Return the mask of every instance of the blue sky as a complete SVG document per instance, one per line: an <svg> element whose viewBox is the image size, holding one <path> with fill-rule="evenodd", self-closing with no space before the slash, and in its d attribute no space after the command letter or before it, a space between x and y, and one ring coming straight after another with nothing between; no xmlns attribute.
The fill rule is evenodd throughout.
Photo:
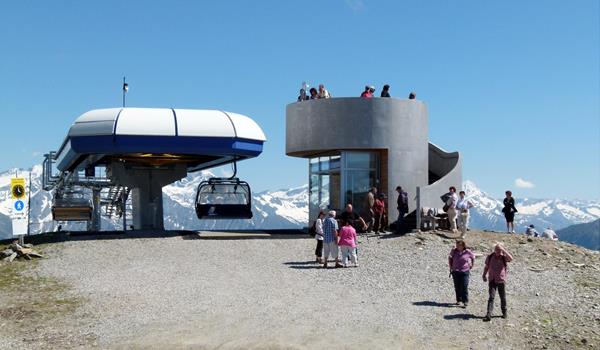
<svg viewBox="0 0 600 350"><path fill-rule="evenodd" d="M240 175L251 183L255 190L276 189L307 184L307 160L285 156L285 105L295 100L301 82L324 83L334 96L357 96L366 84L390 84L392 96L405 97L411 89L429 106L430 140L446 149L462 151L464 179L470 179L492 195L501 197L505 189L512 189L517 197L600 199L600 75L599 2L595 0L567 1L339 1L314 2L258 1L201 2L197 1L106 1L4 2L0 16L0 115L4 125L0 145L0 170L16 167L28 167L42 161L41 153L57 149L74 118L91 109L121 105L121 80L125 74L131 87L128 106L221 109L246 114L256 120L263 128L269 140L261 157L239 164ZM530 188L519 188L514 184L519 178L534 185Z"/></svg>

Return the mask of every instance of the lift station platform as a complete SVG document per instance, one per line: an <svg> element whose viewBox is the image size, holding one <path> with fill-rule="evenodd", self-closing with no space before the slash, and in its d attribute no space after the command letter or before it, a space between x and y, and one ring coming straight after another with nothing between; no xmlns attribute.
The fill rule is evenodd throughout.
<svg viewBox="0 0 600 350"><path fill-rule="evenodd" d="M88 221L88 231L100 231L100 208L105 207L104 215L119 215L125 219L126 202L131 194L133 229L163 230L162 187L185 177L188 173L240 161L260 155L266 138L258 124L248 117L240 114L215 110L170 109L162 108L111 108L94 110L85 113L76 119L59 149L45 155L43 181L44 190L55 191L52 211L54 220L69 221ZM244 182L227 179L233 189L246 186L249 197L249 186Z"/></svg>

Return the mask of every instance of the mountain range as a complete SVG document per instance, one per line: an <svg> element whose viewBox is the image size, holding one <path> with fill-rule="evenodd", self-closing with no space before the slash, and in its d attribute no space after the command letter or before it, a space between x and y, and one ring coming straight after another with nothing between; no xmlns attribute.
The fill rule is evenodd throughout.
<svg viewBox="0 0 600 350"><path fill-rule="evenodd" d="M575 244L594 250L600 250L600 219L599 219L592 222L573 225L557 231L560 240L566 241Z"/></svg>
<svg viewBox="0 0 600 350"><path fill-rule="evenodd" d="M207 171L192 173L187 177L163 188L163 199L165 228L176 230L233 230L302 228L308 225L308 185L288 189L253 193L253 220L197 220L194 208L195 193L199 182L214 175ZM533 199L516 197L516 206L519 211L515 217L515 228L522 233L527 225L532 224L541 229L548 227L558 230L571 225L591 222L600 218L600 200ZM51 217L52 194L41 189L42 166L36 165L30 171L14 169L0 173L0 239L12 238L12 228L10 218L12 207L12 201L9 196L10 180L16 174L27 179L31 173L31 195L30 228L32 234L56 230L56 226ZM471 210L470 227L498 231L505 231L505 223L502 214L502 200L490 196L480 189L471 181L464 181L463 188L475 207ZM122 230L122 219L114 217L110 218L102 216L102 230ZM63 229L72 230L85 230L85 223L63 223Z"/></svg>
<svg viewBox="0 0 600 350"><path fill-rule="evenodd" d="M580 200L520 198L516 196L516 206L518 212L515 216L515 229L519 232L524 232L526 226L533 224L536 228L541 229L549 227L557 230L571 225L590 222L600 218L600 200ZM506 231L506 224L502 213L503 199L494 198L478 188L474 182L468 180L463 183L463 190L467 193L467 197L472 201L475 207L471 212L470 225L477 228L498 231Z"/></svg>

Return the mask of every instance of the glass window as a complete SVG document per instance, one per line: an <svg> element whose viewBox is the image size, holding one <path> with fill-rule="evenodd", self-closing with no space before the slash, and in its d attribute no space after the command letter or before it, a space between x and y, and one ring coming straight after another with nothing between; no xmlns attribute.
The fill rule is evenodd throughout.
<svg viewBox="0 0 600 350"><path fill-rule="evenodd" d="M309 169L310 173L314 173L325 172L332 170L340 169L341 165L341 155L326 157L320 157L310 158L309 163Z"/></svg>
<svg viewBox="0 0 600 350"><path fill-rule="evenodd" d="M341 156L337 155L339 156L334 156L330 157L330 168L333 169L339 169L341 165Z"/></svg>
<svg viewBox="0 0 600 350"><path fill-rule="evenodd" d="M368 211L367 194L371 187L376 187L379 185L378 162L378 157L376 153L368 152L344 152L343 157L345 166L343 170L344 178L343 190L344 192L344 204L351 203L355 209L360 215L364 215Z"/></svg>
<svg viewBox="0 0 600 350"><path fill-rule="evenodd" d="M345 165L347 169L377 169L377 154L373 153L365 152L344 152L345 158Z"/></svg>
<svg viewBox="0 0 600 350"><path fill-rule="evenodd" d="M342 206L340 206L341 177L339 170L338 172L332 172L330 176L329 189L330 198L329 203L329 209L341 210Z"/></svg>
<svg viewBox="0 0 600 350"><path fill-rule="evenodd" d="M321 157L320 160L320 169L321 171L325 171L330 169L330 158L328 157Z"/></svg>
<svg viewBox="0 0 600 350"><path fill-rule="evenodd" d="M312 212L312 209L317 208L314 210L318 210L319 204L319 177L320 176L312 174L314 175L310 175L309 192L309 205L314 208L310 209Z"/></svg>
<svg viewBox="0 0 600 350"><path fill-rule="evenodd" d="M330 175L326 174L324 175L320 175L320 196L319 207L322 208L328 208L330 199L330 189L329 176Z"/></svg>
<svg viewBox="0 0 600 350"><path fill-rule="evenodd" d="M319 171L319 159L317 158L310 158L309 163L309 169L310 173L315 173Z"/></svg>
<svg viewBox="0 0 600 350"><path fill-rule="evenodd" d="M330 209L343 210L346 203L352 203L359 213L364 211L368 191L372 187L378 185L378 157L376 152L361 152L349 151L339 155L310 158L309 163L310 176L309 181L309 201L310 221L314 219L320 209Z"/></svg>
<svg viewBox="0 0 600 350"><path fill-rule="evenodd" d="M316 215L319 209L339 209L341 184L341 177L340 173L341 163L341 155L329 156L310 158L309 163L310 178L309 181L309 208L311 215Z"/></svg>
<svg viewBox="0 0 600 350"><path fill-rule="evenodd" d="M367 170L347 170L345 173L345 182L344 186L345 190L345 199L346 203L351 203L355 209L360 215L364 215L368 211L367 194L371 187L375 186L377 180L375 171Z"/></svg>

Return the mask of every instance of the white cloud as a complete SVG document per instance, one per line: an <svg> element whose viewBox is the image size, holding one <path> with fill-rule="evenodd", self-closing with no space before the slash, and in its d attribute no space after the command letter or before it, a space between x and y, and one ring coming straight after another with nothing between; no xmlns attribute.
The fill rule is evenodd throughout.
<svg viewBox="0 0 600 350"><path fill-rule="evenodd" d="M346 5L354 12L357 12L363 10L365 6L363 1L361 0L345 0Z"/></svg>
<svg viewBox="0 0 600 350"><path fill-rule="evenodd" d="M531 188L535 187L535 184L532 182L521 178L517 178L515 181L515 186L519 188Z"/></svg>

